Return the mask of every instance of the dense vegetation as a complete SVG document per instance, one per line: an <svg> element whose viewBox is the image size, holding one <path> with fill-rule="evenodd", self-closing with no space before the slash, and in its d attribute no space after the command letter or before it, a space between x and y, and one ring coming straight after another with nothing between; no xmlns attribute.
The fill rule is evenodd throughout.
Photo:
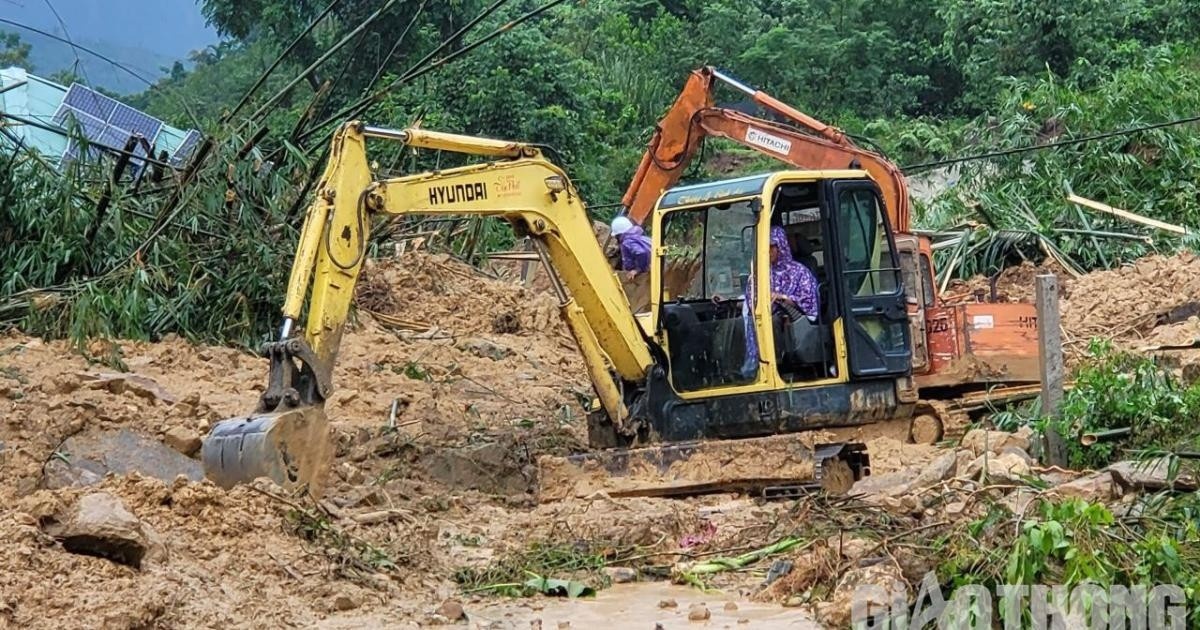
<svg viewBox="0 0 1200 630"><path fill-rule="evenodd" d="M527 140L553 145L600 216L620 197L656 121L694 67L712 63L826 121L840 125L904 166L997 149L1022 147L1193 115L1200 110L1200 53L1194 47L1200 8L1182 0L1039 2L1028 0L885 2L798 0L594 0L583 2L529 0L337 0L200 0L202 10L225 40L193 54L191 70L178 64L156 85L127 99L180 126L196 126L215 137L217 149L176 208L168 193L119 194L92 230L106 176L100 170L62 179L25 156L6 161L0 184L0 291L0 318L26 319L29 290L64 286L25 325L50 334L94 332L144 337L176 331L203 339L253 341L270 329L300 214L292 211L321 159L334 124L350 115L394 127L419 121L428 128ZM1180 125L1083 144L970 162L931 175L958 184L920 203L918 223L940 233L942 268L956 274L990 273L1020 257L1052 255L1081 269L1110 264L1177 243L1157 235L1153 243L1129 237L1142 229L1076 209L1063 201L1067 190L1167 221L1199 225L1200 138L1193 125ZM692 176L699 177L774 166L762 157L717 161L716 155L745 152L714 140ZM404 169L445 164L441 155L422 155L404 163L385 155L382 164ZM505 246L504 230L484 224L484 246ZM0 53L16 59L26 52L19 41L3 41ZM217 295L237 297L238 307L218 312ZM744 96L728 90L718 96L727 105L743 104ZM270 174L255 166L273 162Z"/></svg>

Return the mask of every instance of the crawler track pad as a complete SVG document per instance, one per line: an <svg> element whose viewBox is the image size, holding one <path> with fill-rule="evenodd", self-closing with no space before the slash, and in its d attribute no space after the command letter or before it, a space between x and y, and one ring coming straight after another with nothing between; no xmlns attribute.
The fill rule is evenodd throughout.
<svg viewBox="0 0 1200 630"><path fill-rule="evenodd" d="M316 497L321 495L331 459L328 421L321 407L303 407L291 410L223 420L215 425L202 444L202 460L206 477L225 488L266 476L286 489L297 489L307 486L309 493Z"/></svg>
<svg viewBox="0 0 1200 630"><path fill-rule="evenodd" d="M756 492L770 487L804 485L822 485L829 471L837 471L835 485L828 490L844 492L846 463L856 479L869 470L865 446L858 444L811 445L795 434L736 440L693 442L602 451L565 457L543 457L538 460L539 501L548 502L604 492L611 496L679 496L730 491Z"/></svg>

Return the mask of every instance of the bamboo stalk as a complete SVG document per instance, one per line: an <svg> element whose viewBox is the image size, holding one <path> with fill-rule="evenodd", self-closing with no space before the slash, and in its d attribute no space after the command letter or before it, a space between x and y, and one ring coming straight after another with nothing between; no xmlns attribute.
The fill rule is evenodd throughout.
<svg viewBox="0 0 1200 630"><path fill-rule="evenodd" d="M1073 203L1118 217L1135 223L1178 234L1187 234L1191 231L1185 227L1160 221L1125 210L1072 194L1067 196L1067 200Z"/></svg>

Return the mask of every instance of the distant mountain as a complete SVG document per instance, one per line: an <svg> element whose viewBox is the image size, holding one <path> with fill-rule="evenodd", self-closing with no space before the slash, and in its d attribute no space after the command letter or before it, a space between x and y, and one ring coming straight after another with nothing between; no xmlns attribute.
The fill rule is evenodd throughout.
<svg viewBox="0 0 1200 630"><path fill-rule="evenodd" d="M161 76L163 67L169 68L175 60L186 60L189 52L216 42L218 37L214 30L207 26L195 0L0 0L0 13L7 19L64 37L113 59L151 81ZM32 46L31 59L35 73L45 76L76 66L76 55L68 45L23 29L0 25L0 29L17 33ZM139 92L146 87L143 82L105 61L79 51L80 68L75 71L93 85L122 93ZM61 26L55 12L63 19Z"/></svg>

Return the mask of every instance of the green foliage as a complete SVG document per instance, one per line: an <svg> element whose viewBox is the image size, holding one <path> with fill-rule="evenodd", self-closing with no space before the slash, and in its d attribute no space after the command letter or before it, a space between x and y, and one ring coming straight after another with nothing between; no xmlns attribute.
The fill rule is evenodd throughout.
<svg viewBox="0 0 1200 630"><path fill-rule="evenodd" d="M1093 341L1089 348L1088 359L1075 375L1074 387L1064 397L1058 417L1039 420L1040 429L1055 429L1067 442L1069 462L1074 467L1102 467L1119 458L1126 449L1169 448L1195 438L1197 432L1190 422L1200 414L1200 382L1186 389L1167 371L1149 358L1115 350L1107 342ZM1079 443L1084 434L1130 427L1131 432L1128 438L1099 442L1087 447Z"/></svg>
<svg viewBox="0 0 1200 630"><path fill-rule="evenodd" d="M1200 190L1196 184L1200 162L1200 137L1186 124L1082 144L1000 157L961 165L959 184L918 211L921 225L947 231L939 256L939 269L959 275L991 274L1016 261L1049 257L1078 270L1112 266L1155 251L1169 250L1179 245L1178 239L1160 232L1144 232L1139 226L1071 205L1065 198L1073 193L1164 221L1189 226L1200 225ZM1200 109L1200 78L1195 51L1157 48L1137 56L1137 61L1094 82L1058 79L1053 75L1007 80L993 113L951 133L960 142L973 142L989 149L1021 148L1190 116ZM1136 237L1142 233L1153 237L1153 243Z"/></svg>
<svg viewBox="0 0 1200 630"><path fill-rule="evenodd" d="M28 332L49 337L155 339L172 332L197 341L237 343L254 348L276 324L279 298L285 285L295 234L284 218L295 198L295 188L279 174L261 175L245 160L230 172L222 159L198 175L198 181L184 192L171 218L159 231L154 227L171 190L150 194L126 185L114 187L106 212L98 210L111 166L76 161L61 175L27 156L0 156L0 297L0 323L18 323ZM239 143L218 146L217 154L229 160ZM232 201L226 199L226 176L233 173Z"/></svg>
<svg viewBox="0 0 1200 630"><path fill-rule="evenodd" d="M1142 499L1125 517L1102 505L1075 499L1060 501L1038 499L1019 516L996 504L987 516L948 534L944 540L938 574L953 587L976 583L994 591L998 585L1060 584L1070 589L1088 582L1099 586L1173 584L1185 590L1192 625L1200 620L1200 553L1180 541L1194 540L1200 531L1196 517L1197 497L1157 495ZM1020 620L1004 620L1013 625Z"/></svg>
<svg viewBox="0 0 1200 630"><path fill-rule="evenodd" d="M17 33L9 32L0 32L0 68L15 66L21 67L29 71L33 70L29 60L31 46L23 42Z"/></svg>
<svg viewBox="0 0 1200 630"><path fill-rule="evenodd" d="M574 597L594 594L595 588L607 586L608 582L601 570L607 565L605 547L591 543L563 544L546 542L533 544L497 559L484 568L465 567L455 571L454 580L467 592L482 592L513 597L529 596L537 593ZM565 577L552 578L544 577L552 575Z"/></svg>

